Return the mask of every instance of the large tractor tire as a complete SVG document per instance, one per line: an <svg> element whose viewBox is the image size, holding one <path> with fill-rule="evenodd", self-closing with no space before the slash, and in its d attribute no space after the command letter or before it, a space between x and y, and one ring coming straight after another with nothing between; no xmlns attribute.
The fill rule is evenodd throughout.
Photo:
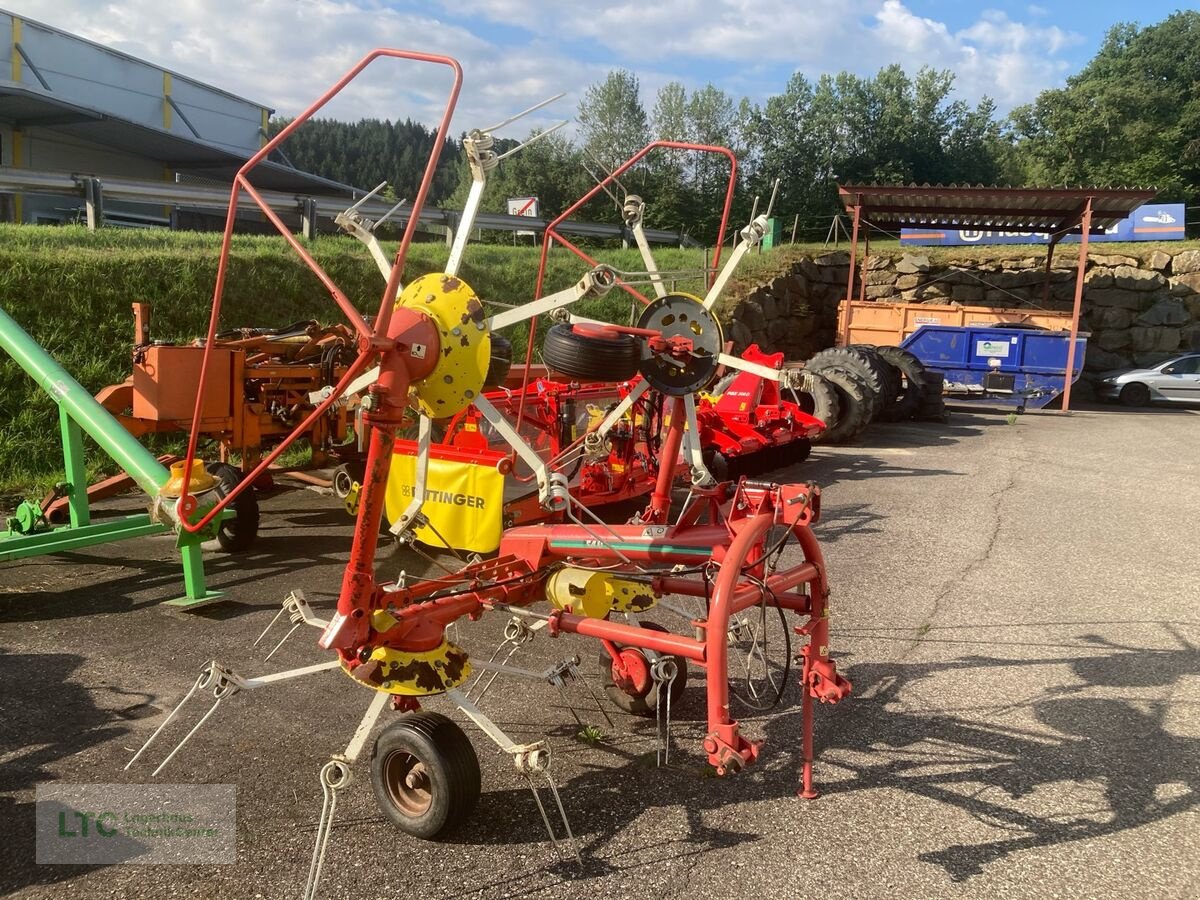
<svg viewBox="0 0 1200 900"><path fill-rule="evenodd" d="M543 360L549 369L584 382L622 382L632 379L638 374L641 352L639 341L631 335L621 334L609 337L577 333L570 325L558 324L547 330L542 349Z"/></svg>
<svg viewBox="0 0 1200 900"><path fill-rule="evenodd" d="M839 416L836 425L826 430L822 436L822 442L828 444L842 444L855 440L870 423L873 411L873 394L856 370L830 365L821 370L821 374L833 388L838 398Z"/></svg>
<svg viewBox="0 0 1200 900"><path fill-rule="evenodd" d="M882 359L896 369L901 377L901 386L890 405L886 406L881 414L882 420L891 422L908 420L918 413L928 393L926 382L927 371L921 361L911 352L896 346L883 346L877 348L878 354Z"/></svg>
<svg viewBox="0 0 1200 900"><path fill-rule="evenodd" d="M900 392L902 387L900 372L879 352L879 348L873 345L858 344L851 347L869 360L879 370L883 383L882 405L877 417L881 418Z"/></svg>
<svg viewBox="0 0 1200 900"><path fill-rule="evenodd" d="M883 407L886 392L884 367L881 360L851 347L822 349L805 364L807 369L822 372L834 367L853 372L866 387L869 411L868 422L874 419Z"/></svg>
<svg viewBox="0 0 1200 900"><path fill-rule="evenodd" d="M797 392L802 410L825 423L827 429L813 441L817 443L826 442L829 431L837 425L840 419L840 406L838 392L826 377L820 372L806 370L803 389Z"/></svg>

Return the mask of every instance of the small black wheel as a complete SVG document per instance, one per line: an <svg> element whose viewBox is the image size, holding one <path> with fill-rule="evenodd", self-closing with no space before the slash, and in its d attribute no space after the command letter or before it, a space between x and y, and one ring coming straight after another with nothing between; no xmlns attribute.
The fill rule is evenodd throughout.
<svg viewBox="0 0 1200 900"><path fill-rule="evenodd" d="M219 545L225 552L234 553L249 550L255 543L260 522L260 513L255 488L249 486L231 504L232 515L227 513L221 520L216 536ZM227 496L242 481L243 473L236 467L227 463L216 463L207 467L208 472L217 479L216 493L219 499Z"/></svg>
<svg viewBox="0 0 1200 900"><path fill-rule="evenodd" d="M607 652L601 652L600 657L601 680L609 697L616 706L625 712L642 717L653 718L657 716L659 683L649 678L642 678L643 687L634 687L631 693L614 682L613 661ZM680 700L687 683L687 660L679 656L670 656L676 666L677 674L671 683L670 698L672 705ZM624 655L628 654L627 661L649 671L649 664L643 652L639 649L617 644L618 650ZM654 622L641 622L639 627L658 632L667 632L666 628Z"/></svg>
<svg viewBox="0 0 1200 900"><path fill-rule="evenodd" d="M702 459L710 474L719 482L729 481L730 467L729 462L725 456L719 452L714 450L705 450L702 455Z"/></svg>
<svg viewBox="0 0 1200 900"><path fill-rule="evenodd" d="M1151 399L1150 390L1144 383L1132 382L1123 387L1119 396L1120 401L1123 405L1131 407L1137 407L1149 405Z"/></svg>
<svg viewBox="0 0 1200 900"><path fill-rule="evenodd" d="M568 324L558 324L547 330L542 349L543 360L549 369L582 381L599 382L621 382L630 380L638 374L642 349L637 339L630 335L622 334L609 337L578 333Z"/></svg>
<svg viewBox="0 0 1200 900"><path fill-rule="evenodd" d="M503 335L493 332L491 336L491 353L488 371L485 377L485 388L498 388L504 386L511 369L513 357L513 350L511 342Z"/></svg>
<svg viewBox="0 0 1200 900"><path fill-rule="evenodd" d="M402 831L422 839L434 839L463 823L476 806L481 792L481 777L479 763L472 744L459 726L441 714L422 711L407 714L386 728L375 741L371 763L371 780L378 806L391 822Z"/></svg>
<svg viewBox="0 0 1200 900"><path fill-rule="evenodd" d="M346 463L339 466L334 470L331 481L334 494L339 500L344 500L348 497L355 482L361 483L364 475L364 467L361 463L355 464Z"/></svg>
<svg viewBox="0 0 1200 900"><path fill-rule="evenodd" d="M811 454L812 446L812 441L804 437L783 446L784 465L791 465L803 462L808 459Z"/></svg>

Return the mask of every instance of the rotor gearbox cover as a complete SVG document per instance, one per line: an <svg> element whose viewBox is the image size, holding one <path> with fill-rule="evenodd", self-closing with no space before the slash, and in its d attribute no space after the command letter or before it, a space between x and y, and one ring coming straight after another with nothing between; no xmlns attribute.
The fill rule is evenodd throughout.
<svg viewBox="0 0 1200 900"><path fill-rule="evenodd" d="M672 293L656 299L645 307L637 327L658 332L666 339L685 338L691 342L691 352L684 358L677 358L665 353L648 350L643 358L640 371L652 387L666 395L681 396L695 393L712 383L719 365L718 357L724 347L724 336L719 322L698 297L683 293Z"/></svg>
<svg viewBox="0 0 1200 900"><path fill-rule="evenodd" d="M467 652L445 638L433 649L407 651L383 646L375 647L365 664L353 670L342 668L359 682L384 693L406 696L429 696L443 693L466 682L472 671Z"/></svg>
<svg viewBox="0 0 1200 900"><path fill-rule="evenodd" d="M483 305L471 287L458 277L440 273L431 273L417 279L405 287L397 299L396 308L403 307L423 313L432 319L440 333L441 351L437 365L426 379L413 383L412 387L422 411L434 418L450 417L465 409L482 391L491 360L491 338Z"/></svg>

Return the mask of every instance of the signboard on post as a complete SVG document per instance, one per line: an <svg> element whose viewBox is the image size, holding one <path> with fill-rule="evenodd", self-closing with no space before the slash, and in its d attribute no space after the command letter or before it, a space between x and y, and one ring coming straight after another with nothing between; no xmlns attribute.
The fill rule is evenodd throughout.
<svg viewBox="0 0 1200 900"><path fill-rule="evenodd" d="M1118 222L1102 234L1091 234L1089 242L1115 242L1183 240L1185 236L1185 204L1150 204L1139 207L1128 217ZM954 230L950 228L926 229L903 228L901 232L901 244L921 246L952 246L994 244L1048 244L1049 233L1015 233L1000 231ZM1080 235L1066 235L1063 242L1079 242Z"/></svg>
<svg viewBox="0 0 1200 900"><path fill-rule="evenodd" d="M535 218L539 217L539 202L537 197L507 198L507 211L509 215ZM514 234L527 236L532 235L536 236L536 232L531 230L518 230Z"/></svg>

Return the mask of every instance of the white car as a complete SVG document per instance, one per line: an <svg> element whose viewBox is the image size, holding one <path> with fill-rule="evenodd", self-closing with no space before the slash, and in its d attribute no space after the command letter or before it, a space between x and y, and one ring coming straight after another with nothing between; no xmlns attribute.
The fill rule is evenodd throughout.
<svg viewBox="0 0 1200 900"><path fill-rule="evenodd" d="M1098 385L1099 397L1110 400L1117 400L1128 406L1144 406L1156 401L1200 403L1200 352L1192 352L1169 360L1151 368L1117 370L1104 373Z"/></svg>

